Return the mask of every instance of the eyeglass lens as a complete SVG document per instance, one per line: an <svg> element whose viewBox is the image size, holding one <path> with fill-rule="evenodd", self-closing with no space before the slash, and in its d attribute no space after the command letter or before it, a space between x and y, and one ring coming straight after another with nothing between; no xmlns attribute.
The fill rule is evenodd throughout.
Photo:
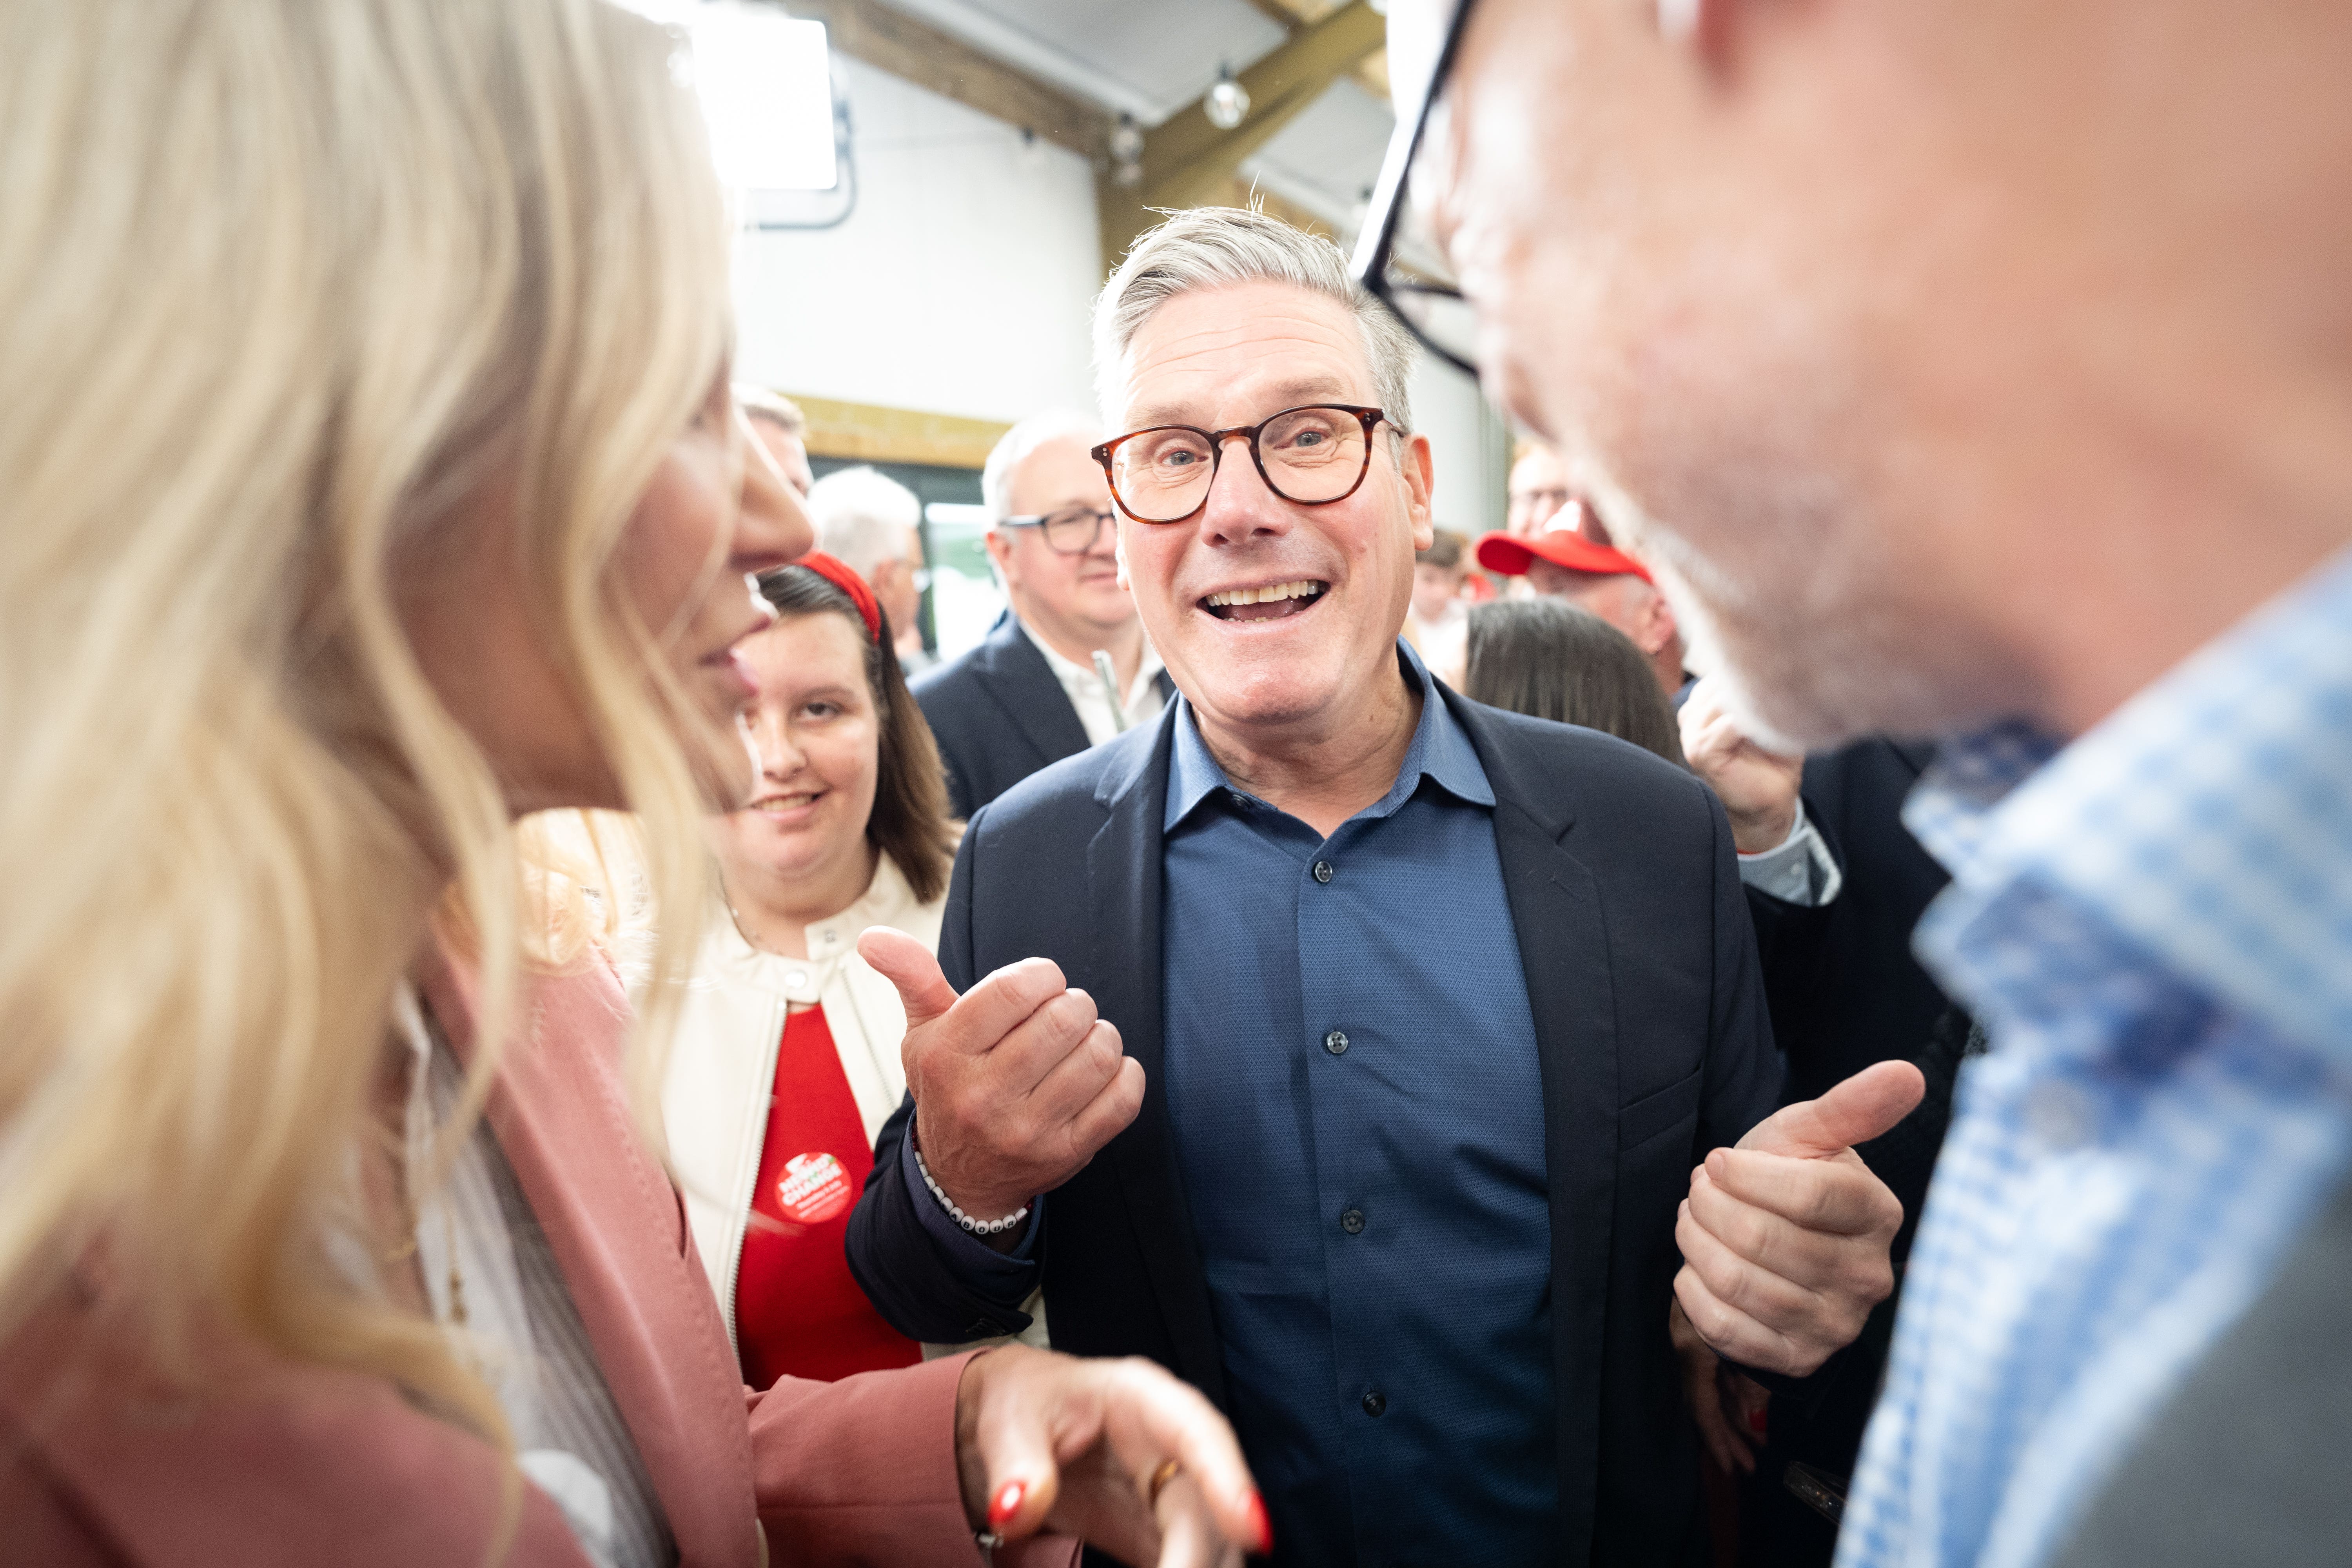
<svg viewBox="0 0 2352 1568"><path fill-rule="evenodd" d="M1308 407L1287 411L1265 424L1255 437L1255 458L1270 488L1285 499L1308 505L1339 500L1358 485L1369 460L1369 444L1362 419L1351 410L1334 407ZM1179 521L1197 511L1205 500L1220 457L1202 432L1182 426L1143 430L1119 443L1112 454L1112 484L1129 514L1147 521Z"/></svg>
<svg viewBox="0 0 2352 1568"><path fill-rule="evenodd" d="M1059 554L1080 554L1092 548L1099 537L1103 527L1111 521L1114 514L1109 511L1081 508L1073 508L1048 515L1043 521L1041 529L1049 548Z"/></svg>

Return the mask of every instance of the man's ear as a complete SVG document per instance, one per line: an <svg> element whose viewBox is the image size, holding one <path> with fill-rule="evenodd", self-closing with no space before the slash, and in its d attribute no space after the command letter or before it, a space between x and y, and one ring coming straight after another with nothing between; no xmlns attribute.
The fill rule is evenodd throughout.
<svg viewBox="0 0 2352 1568"><path fill-rule="evenodd" d="M1644 653L1655 655L1673 644L1679 633L1678 624L1672 606L1663 592L1652 585L1650 589L1650 604L1644 617L1642 644Z"/></svg>
<svg viewBox="0 0 2352 1568"><path fill-rule="evenodd" d="M1415 552L1429 549L1434 542L1433 509L1433 463L1432 445L1426 434L1415 434L1404 439L1400 456L1400 468L1406 484Z"/></svg>
<svg viewBox="0 0 2352 1568"><path fill-rule="evenodd" d="M1003 531L992 527L983 531L982 541L1001 582L1010 583L1012 575L1010 566L1011 541Z"/></svg>

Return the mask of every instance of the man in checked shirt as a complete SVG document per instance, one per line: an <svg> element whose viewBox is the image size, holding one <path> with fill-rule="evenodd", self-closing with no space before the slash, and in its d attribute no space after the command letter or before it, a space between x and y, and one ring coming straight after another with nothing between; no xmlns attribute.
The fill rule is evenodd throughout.
<svg viewBox="0 0 2352 1568"><path fill-rule="evenodd" d="M1748 717L1795 749L1875 731L1943 739L1942 760L1910 800L1909 824L1957 878L1918 934L1929 964L1989 1028L1991 1053L1970 1064L1909 1268L1889 1376L1853 1484L1842 1565L2313 1563L2352 1560L2352 7L2287 0L2002 0L1901 5L1843 0L1395 0L1390 46L1402 126L1357 264L1384 282L1384 253L1447 258L1470 308L1395 282L1389 295L1565 458L1613 533L1658 570L1684 621L1711 633Z"/></svg>

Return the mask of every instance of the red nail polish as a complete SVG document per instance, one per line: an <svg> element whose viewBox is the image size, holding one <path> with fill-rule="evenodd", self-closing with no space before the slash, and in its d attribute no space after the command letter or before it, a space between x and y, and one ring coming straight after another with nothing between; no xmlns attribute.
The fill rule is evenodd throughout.
<svg viewBox="0 0 2352 1568"><path fill-rule="evenodd" d="M1269 1516L1262 1495L1253 1491L1248 1505L1248 1516L1256 1542L1255 1551L1261 1555L1270 1554L1274 1546Z"/></svg>
<svg viewBox="0 0 2352 1568"><path fill-rule="evenodd" d="M1750 1430L1760 1436L1768 1432L1768 1413L1765 1409L1760 1408L1749 1411L1748 1420Z"/></svg>
<svg viewBox="0 0 2352 1568"><path fill-rule="evenodd" d="M1015 1480L1008 1482L999 1489L990 1506L989 1520L992 1530L998 1530L1006 1524L1018 1513L1026 1495L1027 1486L1026 1481Z"/></svg>

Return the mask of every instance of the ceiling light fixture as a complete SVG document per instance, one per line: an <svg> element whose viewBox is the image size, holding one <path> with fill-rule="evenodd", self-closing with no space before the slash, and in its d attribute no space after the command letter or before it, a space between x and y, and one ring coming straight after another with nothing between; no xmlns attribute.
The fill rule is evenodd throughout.
<svg viewBox="0 0 2352 1568"><path fill-rule="evenodd" d="M1118 187L1131 189L1140 184L1143 175L1141 160L1146 147L1145 134L1131 115L1122 112L1108 136L1108 147L1112 162L1112 179Z"/></svg>
<svg viewBox="0 0 2352 1568"><path fill-rule="evenodd" d="M1120 163L1139 163L1145 150L1145 135L1131 115L1123 112L1109 134L1108 149L1114 160Z"/></svg>
<svg viewBox="0 0 2352 1568"><path fill-rule="evenodd" d="M1229 65L1222 65L1217 81L1209 90L1204 100L1204 112L1213 124L1222 131L1231 131L1237 127L1248 114L1251 107L1251 97L1231 72Z"/></svg>

